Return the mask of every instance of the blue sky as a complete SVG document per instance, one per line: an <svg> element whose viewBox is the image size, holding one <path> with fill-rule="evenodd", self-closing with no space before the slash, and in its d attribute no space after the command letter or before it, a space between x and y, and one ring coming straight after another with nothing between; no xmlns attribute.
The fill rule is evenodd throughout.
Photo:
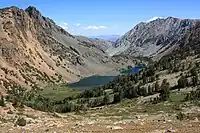
<svg viewBox="0 0 200 133"><path fill-rule="evenodd" d="M141 21L146 22L151 19L157 17L166 17L170 16L182 18L200 18L200 7L199 9L200 1L198 0L1 0L0 5L1 8L10 6L14 5L24 9L30 5L35 6L43 15L53 19L57 24L63 27L72 34L76 34L88 36L109 35L123 34L132 28Z"/></svg>

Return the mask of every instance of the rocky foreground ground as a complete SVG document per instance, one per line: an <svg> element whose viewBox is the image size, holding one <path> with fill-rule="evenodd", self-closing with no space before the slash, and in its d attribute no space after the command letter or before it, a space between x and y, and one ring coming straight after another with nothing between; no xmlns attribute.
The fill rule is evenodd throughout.
<svg viewBox="0 0 200 133"><path fill-rule="evenodd" d="M26 107L22 109L16 109L8 102L6 107L0 107L0 133L43 133L45 132L50 133L89 133L93 132L100 133L161 133L173 132L180 133L200 133L200 120L199 122L200 114L200 107L194 105L188 102L179 104L175 104L171 102L160 103L153 105L149 103L141 103L141 99L127 100L124 101L119 104L102 107L88 110L84 112L78 112L63 114L42 112L34 110L30 108ZM179 113L184 114L181 119Z"/></svg>

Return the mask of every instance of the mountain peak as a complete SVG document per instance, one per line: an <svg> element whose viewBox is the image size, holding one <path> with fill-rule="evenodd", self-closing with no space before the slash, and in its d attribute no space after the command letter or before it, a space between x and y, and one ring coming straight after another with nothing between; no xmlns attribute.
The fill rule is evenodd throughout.
<svg viewBox="0 0 200 133"><path fill-rule="evenodd" d="M11 7L1 8L1 10L6 10L4 11L9 10L16 11L20 10L18 7L14 6L9 6Z"/></svg>
<svg viewBox="0 0 200 133"><path fill-rule="evenodd" d="M37 8L33 6L27 6L29 7L25 9L37 10Z"/></svg>
<svg viewBox="0 0 200 133"><path fill-rule="evenodd" d="M18 10L19 8L15 6L12 6L7 8L11 9Z"/></svg>
<svg viewBox="0 0 200 133"><path fill-rule="evenodd" d="M32 17L37 19L42 16L40 12L39 13L39 9L38 11L37 8L33 6L30 6L24 10L31 16L29 17Z"/></svg>
<svg viewBox="0 0 200 133"><path fill-rule="evenodd" d="M175 17L170 16L165 19L166 20L180 20L182 19L178 18Z"/></svg>

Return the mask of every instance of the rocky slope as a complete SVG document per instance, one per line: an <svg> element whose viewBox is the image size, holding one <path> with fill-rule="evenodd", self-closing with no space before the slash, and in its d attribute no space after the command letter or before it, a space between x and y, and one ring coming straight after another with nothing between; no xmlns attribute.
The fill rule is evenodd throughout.
<svg viewBox="0 0 200 133"><path fill-rule="evenodd" d="M103 39L95 38L88 38L84 36L76 36L77 39L81 42L85 44L88 44L89 46L93 45L91 46L97 47L97 48L102 50L105 51L110 47L112 46L113 42L107 41Z"/></svg>
<svg viewBox="0 0 200 133"><path fill-rule="evenodd" d="M87 76L98 73L105 73L114 69L115 68L119 67L123 64L115 58L111 58L103 51L93 46L90 42L86 43L79 40L54 23L53 20L43 16L41 14L35 7L29 7L25 10L20 9L16 7L10 7L8 8L0 9L0 76L0 80L1 82L0 87L0 91L3 92L11 87L16 87L19 83L19 85L32 88L34 87L63 82L69 82L76 81L82 77Z"/></svg>
<svg viewBox="0 0 200 133"><path fill-rule="evenodd" d="M143 23L143 22L137 25L123 36L115 43L114 47L110 48L107 52L111 55L119 54L122 53L128 55L141 56L145 56L154 57L160 54L159 56L162 56L168 53L172 50L177 46L179 45L179 41L186 35L191 28L195 26L196 22L200 20L179 19L177 18L169 17L165 19L159 19L152 21L148 23Z"/></svg>

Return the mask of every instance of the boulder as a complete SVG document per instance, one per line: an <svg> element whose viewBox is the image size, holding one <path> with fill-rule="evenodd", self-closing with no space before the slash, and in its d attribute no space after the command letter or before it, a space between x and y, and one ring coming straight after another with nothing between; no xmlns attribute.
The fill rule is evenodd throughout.
<svg viewBox="0 0 200 133"><path fill-rule="evenodd" d="M15 123L15 125L22 126L26 126L26 120L22 117L18 117Z"/></svg>

